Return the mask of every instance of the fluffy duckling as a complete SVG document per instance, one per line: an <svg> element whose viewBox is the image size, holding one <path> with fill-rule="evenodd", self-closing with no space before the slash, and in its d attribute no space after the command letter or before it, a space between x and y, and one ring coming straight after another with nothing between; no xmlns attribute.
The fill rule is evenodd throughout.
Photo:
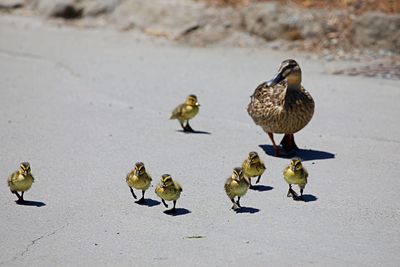
<svg viewBox="0 0 400 267"><path fill-rule="evenodd" d="M193 132L193 130L189 124L189 120L193 118L198 114L200 105L198 102L196 95L189 95L186 100L185 103L183 103L176 107L172 112L170 119L177 119L180 123L182 127L185 132ZM184 125L184 122L186 122L186 125Z"/></svg>
<svg viewBox="0 0 400 267"><path fill-rule="evenodd" d="M173 201L173 207L170 211L175 211L176 202L179 198L182 191L183 191L182 188L179 183L175 182L169 174L163 174L161 178L160 182L156 187L155 192L157 196L161 198L162 202L167 209L169 207L168 206L165 201Z"/></svg>
<svg viewBox="0 0 400 267"><path fill-rule="evenodd" d="M250 152L247 159L243 162L242 167L244 175L245 176L249 178L250 186L250 188L252 188L251 179L253 177L258 177L256 184L258 184L262 175L266 169L265 165L261 160L257 152L251 151L253 152Z"/></svg>
<svg viewBox="0 0 400 267"><path fill-rule="evenodd" d="M256 124L262 127L272 141L276 156L281 156L281 149L275 144L273 133L284 134L281 145L284 150L289 151L298 149L294 139L294 133L298 132L307 125L313 116L315 104L313 98L304 88L301 84L302 74L300 67L294 59L289 59L282 62L277 74L272 80L263 83L258 86L251 97L251 101L248 106L248 113Z"/></svg>
<svg viewBox="0 0 400 267"><path fill-rule="evenodd" d="M127 175L126 180L126 181L135 200L137 197L134 192L133 189L134 188L142 191L142 198L137 202L141 202L145 201L144 196L145 192L150 186L152 180L151 176L147 173L143 162L137 162L135 165L134 169Z"/></svg>
<svg viewBox="0 0 400 267"><path fill-rule="evenodd" d="M248 178L243 175L243 173L242 168L238 167L235 167L231 176L231 177L227 179L225 185L224 184L225 191L227 195L230 199L233 204L232 208L233 210L237 210L241 207L240 202L240 198L246 194L250 185L250 182ZM237 196L238 198L236 202L235 202L234 198Z"/></svg>
<svg viewBox="0 0 400 267"><path fill-rule="evenodd" d="M292 158L290 165L285 168L283 172L283 175L285 180L289 185L289 189L287 195L288 197L292 197L295 199L300 198L302 201L303 197L303 191L307 183L308 172L307 171L303 166L300 159L296 158L294 158L293 160ZM295 184L299 186L300 190L300 196L299 198L297 194L292 188L292 184Z"/></svg>
<svg viewBox="0 0 400 267"><path fill-rule="evenodd" d="M30 189L34 181L34 178L31 172L30 164L27 162L22 162L19 169L10 175L7 180L11 193L15 194L18 198L18 202L23 202L24 200L24 192ZM17 192L21 192L21 195Z"/></svg>

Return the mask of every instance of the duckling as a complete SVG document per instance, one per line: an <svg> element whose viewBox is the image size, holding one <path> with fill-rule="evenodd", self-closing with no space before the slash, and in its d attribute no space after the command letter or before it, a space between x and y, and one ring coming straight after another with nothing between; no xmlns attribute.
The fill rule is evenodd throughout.
<svg viewBox="0 0 400 267"><path fill-rule="evenodd" d="M7 180L11 193L15 194L18 198L18 202L24 202L24 192L30 189L34 181L34 178L31 172L30 164L27 162L22 162L19 169L10 175ZM21 195L17 192L20 191Z"/></svg>
<svg viewBox="0 0 400 267"><path fill-rule="evenodd" d="M225 185L224 184L225 191L228 196L233 204L232 208L233 210L237 210L241 207L240 202L240 198L244 196L247 192L250 185L250 181L247 177L243 175L243 170L239 167L235 167L231 176L231 177L227 179ZM238 198L236 202L235 202L234 198L237 196Z"/></svg>
<svg viewBox="0 0 400 267"><path fill-rule="evenodd" d="M161 198L162 202L167 209L169 207L168 206L165 201L173 201L173 207L170 211L175 211L176 202L180 197L180 195L183 190L179 183L175 182L169 174L163 174L160 182L156 187L155 192L157 196Z"/></svg>
<svg viewBox="0 0 400 267"><path fill-rule="evenodd" d="M296 158L294 158L293 160L292 158L290 165L285 168L283 172L283 175L285 180L289 185L289 189L287 195L287 197L292 197L295 199L299 199L303 200L303 191L307 183L308 173L306 169L303 166L300 159ZM299 198L297 194L292 188L292 184L296 184L299 186L300 190L300 196Z"/></svg>
<svg viewBox="0 0 400 267"><path fill-rule="evenodd" d="M142 190L142 198L137 202L142 202L146 200L144 198L145 192L150 186L152 180L151 176L147 173L143 162L137 162L135 165L134 169L126 176L126 181L130 189L131 193L135 200L137 197L134 192L133 188L137 189Z"/></svg>
<svg viewBox="0 0 400 267"><path fill-rule="evenodd" d="M242 167L244 175L249 178L250 185L250 189L254 187L252 186L251 182L251 178L254 177L258 176L258 178L256 182L256 184L258 184L262 175L266 169L265 165L260 159L259 155L255 151L251 151L253 152L250 152L247 159L243 162Z"/></svg>
<svg viewBox="0 0 400 267"><path fill-rule="evenodd" d="M185 103L183 103L176 107L172 112L170 119L176 119L180 122L181 126L185 132L193 132L193 130L189 124L189 120L193 118L198 114L200 105L198 102L196 95L189 95L186 100ZM184 125L185 120L186 121L186 125Z"/></svg>
<svg viewBox="0 0 400 267"><path fill-rule="evenodd" d="M282 62L277 74L272 80L260 84L255 90L251 98L247 111L257 125L261 126L263 130L267 133L272 142L276 156L281 156L281 149L275 144L273 133L281 134L285 134L280 144L285 151L298 150L294 138L294 134L304 128L310 121L313 116L315 104L313 98L304 88L301 84L302 74L300 67L294 59L289 59Z"/></svg>

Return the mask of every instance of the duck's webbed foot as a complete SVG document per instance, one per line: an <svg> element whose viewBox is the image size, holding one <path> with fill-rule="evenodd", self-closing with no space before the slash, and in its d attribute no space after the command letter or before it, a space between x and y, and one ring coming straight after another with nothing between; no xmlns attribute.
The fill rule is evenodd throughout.
<svg viewBox="0 0 400 267"><path fill-rule="evenodd" d="M285 134L283 138L280 143L280 144L285 151L299 150L295 142L294 135L295 134Z"/></svg>

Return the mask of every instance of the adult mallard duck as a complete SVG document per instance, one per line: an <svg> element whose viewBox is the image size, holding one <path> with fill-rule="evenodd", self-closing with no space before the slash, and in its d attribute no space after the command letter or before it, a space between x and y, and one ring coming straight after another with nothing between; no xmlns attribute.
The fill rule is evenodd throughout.
<svg viewBox="0 0 400 267"><path fill-rule="evenodd" d="M273 133L285 134L280 144L284 150L289 151L294 149L298 149L294 139L294 134L306 126L313 116L315 103L312 97L301 85L301 70L297 62L291 58L282 62L277 75L270 81L262 83L256 88L254 93L251 97L251 101L248 106L248 112L256 124L262 127L272 141L273 147L277 156L281 155L281 151L274 141Z"/></svg>

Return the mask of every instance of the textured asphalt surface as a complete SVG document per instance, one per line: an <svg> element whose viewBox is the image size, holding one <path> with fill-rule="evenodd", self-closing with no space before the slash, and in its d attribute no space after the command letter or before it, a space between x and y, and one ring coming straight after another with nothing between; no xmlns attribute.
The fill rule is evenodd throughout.
<svg viewBox="0 0 400 267"><path fill-rule="evenodd" d="M211 48L188 48L140 38L131 33L120 33L109 30L77 29L47 24L36 19L1 16L0 21L0 175L4 181L0 185L0 266L289 266L397 266L400 261L400 205L397 196L400 185L400 130L399 117L400 81L329 75L325 72L330 66L295 52L277 52L261 49ZM295 136L304 164L310 173L304 203L286 197L287 187L282 177L282 171L290 159L272 157L269 138L251 119L245 110L255 87L275 74L280 62L287 58L296 58L303 69L303 84L316 101L316 111L311 123ZM154 186L146 193L147 205L135 204L124 179L136 161L143 161L156 184L165 172L182 184L183 193L177 204L178 216L168 215L154 193ZM257 151L268 167L257 190L252 190L242 199L243 211L237 214L230 210L231 204L223 190L223 185L235 166L239 166L251 149ZM27 205L17 205L5 182L7 176L23 161L29 161L36 180L31 190L26 193ZM196 94L202 106L199 115L190 123L199 134L185 134L179 131L179 122L169 120L170 111L192 93ZM346 67L347 62L336 63Z"/></svg>

